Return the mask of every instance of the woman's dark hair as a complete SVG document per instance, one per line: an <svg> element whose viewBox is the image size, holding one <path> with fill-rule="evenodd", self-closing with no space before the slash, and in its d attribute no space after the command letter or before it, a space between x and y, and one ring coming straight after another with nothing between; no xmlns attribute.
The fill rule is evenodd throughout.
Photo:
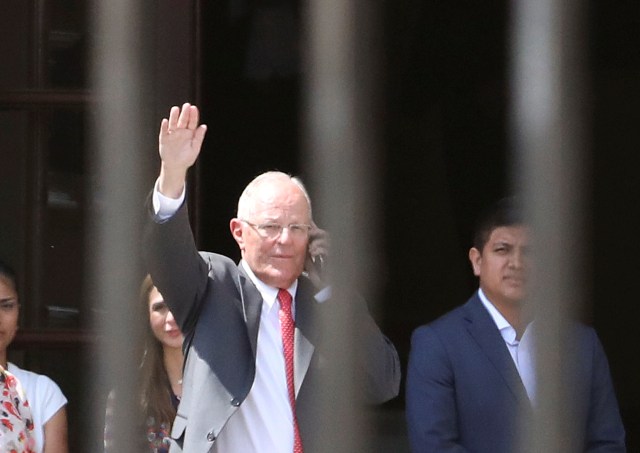
<svg viewBox="0 0 640 453"><path fill-rule="evenodd" d="M17 289L17 281L16 274L12 267L0 259L0 276L4 277L11 282L11 283L16 291Z"/></svg>
<svg viewBox="0 0 640 453"><path fill-rule="evenodd" d="M171 383L164 365L163 345L155 336L149 324L149 296L154 286L151 278L148 274L143 281L140 290L140 306L143 310L146 328L145 327L144 349L142 361L140 366L141 372L141 379L140 406L146 417L153 417L157 426L164 422L170 428L176 415L176 411L172 403Z"/></svg>
<svg viewBox="0 0 640 453"><path fill-rule="evenodd" d="M499 200L482 212L478 219L474 232L473 245L477 250L482 251L491 234L496 228L508 226L522 225L524 221L523 211L520 200L516 197L507 197Z"/></svg>

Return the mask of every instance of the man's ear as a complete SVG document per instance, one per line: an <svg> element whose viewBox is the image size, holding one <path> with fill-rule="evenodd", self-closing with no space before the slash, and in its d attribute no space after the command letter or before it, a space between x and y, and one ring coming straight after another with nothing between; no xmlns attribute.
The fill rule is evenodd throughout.
<svg viewBox="0 0 640 453"><path fill-rule="evenodd" d="M480 276L480 270L482 258L481 252L477 249L477 248L473 247L469 250L469 259L471 263L473 270L475 276Z"/></svg>
<svg viewBox="0 0 640 453"><path fill-rule="evenodd" d="M236 241L241 251L244 251L244 245L243 228L242 221L236 218L232 218L230 222L230 230L233 237Z"/></svg>

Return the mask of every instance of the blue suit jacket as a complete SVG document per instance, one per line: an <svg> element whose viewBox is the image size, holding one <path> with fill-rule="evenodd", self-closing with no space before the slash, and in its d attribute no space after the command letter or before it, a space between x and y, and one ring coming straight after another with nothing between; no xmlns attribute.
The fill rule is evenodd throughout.
<svg viewBox="0 0 640 453"><path fill-rule="evenodd" d="M526 424L531 412L531 405L512 358L497 327L476 293L466 304L453 310L430 324L420 327L413 334L406 382L406 407L410 443L413 452L454 452L509 453L514 451L518 441L518 429ZM578 406L574 419L585 436L577 441L583 444L581 451L598 452L624 452L624 432L604 351L593 329L575 324L575 346L570 353L578 368L576 375L584 378L572 385L572 401L578 401Z"/></svg>

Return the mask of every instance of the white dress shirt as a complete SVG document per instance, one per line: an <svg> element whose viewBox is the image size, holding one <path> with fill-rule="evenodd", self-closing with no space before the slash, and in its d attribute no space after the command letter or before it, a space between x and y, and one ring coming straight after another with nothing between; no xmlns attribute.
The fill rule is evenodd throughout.
<svg viewBox="0 0 640 453"><path fill-rule="evenodd" d="M257 279L245 261L240 262L262 296L263 302L257 343L256 374L253 385L247 397L220 433L213 451L221 453L280 452L292 452L294 438L292 409L290 405L286 380L285 364L279 317L279 303L277 299L278 289L268 286ZM288 290L295 300L297 280ZM294 304L292 304L292 314L295 320Z"/></svg>
<svg viewBox="0 0 640 453"><path fill-rule="evenodd" d="M481 301L491 316L500 332L514 362L517 370L524 385L530 400L534 402L536 387L533 348L534 340L531 325L527 326L520 340L516 338L517 334L516 331L488 299L480 288L478 292Z"/></svg>
<svg viewBox="0 0 640 453"><path fill-rule="evenodd" d="M241 261L241 265L257 288L263 300L257 343L256 373L252 388L243 403L229 420L217 439L212 451L217 453L288 452L293 451L294 434L293 425L293 416L288 394L283 347L279 318L279 304L277 300L278 289L267 285L258 279L245 261ZM184 200L185 194L184 189L180 199L171 199L157 191L157 181L152 197L153 208L160 221L168 219L178 210ZM293 298L292 315L295 320L295 298L298 281L287 289Z"/></svg>

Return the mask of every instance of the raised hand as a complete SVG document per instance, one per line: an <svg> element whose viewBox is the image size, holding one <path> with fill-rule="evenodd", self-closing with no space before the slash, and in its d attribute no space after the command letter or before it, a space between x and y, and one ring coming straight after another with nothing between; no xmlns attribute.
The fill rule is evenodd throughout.
<svg viewBox="0 0 640 453"><path fill-rule="evenodd" d="M180 108L176 106L171 108L169 118L162 119L159 136L159 152L162 162L159 180L159 190L162 194L172 198L179 197L183 189L187 171L195 162L200 152L207 129L206 125L198 125L199 119L199 112L196 106L186 103Z"/></svg>

